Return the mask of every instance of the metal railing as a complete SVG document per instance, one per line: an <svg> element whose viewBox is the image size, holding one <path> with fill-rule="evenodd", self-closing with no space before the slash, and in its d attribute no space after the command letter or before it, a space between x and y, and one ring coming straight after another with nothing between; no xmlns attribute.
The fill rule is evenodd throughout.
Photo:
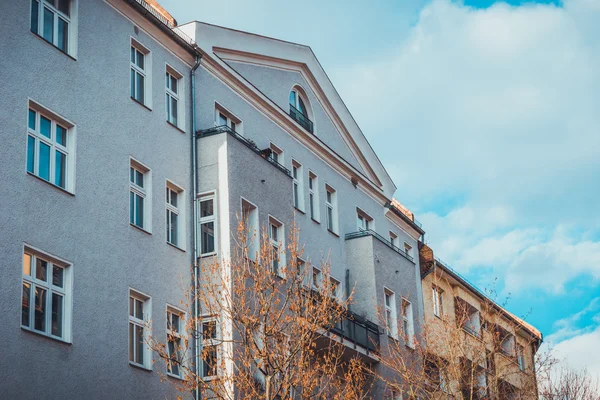
<svg viewBox="0 0 600 400"><path fill-rule="evenodd" d="M275 161L273 158L268 156L264 151L257 147L255 143L251 140L241 135L229 127L225 125L218 126L197 131L196 135L200 138L214 135L222 133L227 133L232 136L264 159L278 169L286 174L291 177L292 176L291 171L284 166Z"/></svg>
<svg viewBox="0 0 600 400"><path fill-rule="evenodd" d="M345 237L346 240L368 236L372 236L374 237L389 247L397 252L410 261L414 263L414 258L405 251L394 245L391 242L372 230L368 229L346 234Z"/></svg>
<svg viewBox="0 0 600 400"><path fill-rule="evenodd" d="M292 118L308 131L311 133L314 133L314 130L313 123L307 116L290 104L290 111L289 113Z"/></svg>
<svg viewBox="0 0 600 400"><path fill-rule="evenodd" d="M370 351L377 352L380 344L379 333L379 326L376 324L356 314L349 311L346 317L340 321L333 327L330 330L334 333L341 336Z"/></svg>
<svg viewBox="0 0 600 400"><path fill-rule="evenodd" d="M165 25L184 41L191 46L194 46L195 44L194 40L184 33L181 29L177 27L170 21L158 12L157 10L144 0L128 0L131 2L136 2L155 18Z"/></svg>

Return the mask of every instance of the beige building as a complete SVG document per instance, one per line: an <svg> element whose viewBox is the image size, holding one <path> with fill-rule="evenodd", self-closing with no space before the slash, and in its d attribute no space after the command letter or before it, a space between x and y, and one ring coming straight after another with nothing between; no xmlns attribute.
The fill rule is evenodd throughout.
<svg viewBox="0 0 600 400"><path fill-rule="evenodd" d="M493 300L491 294L485 294L441 261L435 258L432 249L421 243L419 249L424 309L424 340L427 353L425 364L425 370L436 398L491 399L537 399L537 390L534 357L542 341L542 334L535 328L509 312Z"/></svg>

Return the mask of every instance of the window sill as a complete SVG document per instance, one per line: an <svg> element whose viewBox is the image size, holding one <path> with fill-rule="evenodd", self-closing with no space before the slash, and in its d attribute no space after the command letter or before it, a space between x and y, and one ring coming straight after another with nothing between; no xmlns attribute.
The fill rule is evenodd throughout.
<svg viewBox="0 0 600 400"><path fill-rule="evenodd" d="M304 215L305 215L305 211L304 211L296 206L293 206L294 209Z"/></svg>
<svg viewBox="0 0 600 400"><path fill-rule="evenodd" d="M173 128L179 131L180 133L185 134L187 133L182 129L176 125L172 123L167 120L166 123Z"/></svg>
<svg viewBox="0 0 600 400"><path fill-rule="evenodd" d="M200 254L199 258L205 258L215 256L218 254L215 252L213 252L211 253Z"/></svg>
<svg viewBox="0 0 600 400"><path fill-rule="evenodd" d="M166 242L169 246L174 248L184 253L186 252L186 250L176 245L169 242Z"/></svg>
<svg viewBox="0 0 600 400"><path fill-rule="evenodd" d="M438 315L434 313L434 316L439 319L443 321L443 320L442 316Z"/></svg>
<svg viewBox="0 0 600 400"><path fill-rule="evenodd" d="M152 371L152 369L140 364L135 363L131 361L129 361L129 365L138 369L151 373Z"/></svg>
<svg viewBox="0 0 600 400"><path fill-rule="evenodd" d="M316 219L311 217L311 220L316 223L320 225L320 221L316 220Z"/></svg>
<svg viewBox="0 0 600 400"><path fill-rule="evenodd" d="M138 104L147 110L151 112L153 110L145 104L130 96L131 100Z"/></svg>
<svg viewBox="0 0 600 400"><path fill-rule="evenodd" d="M136 229L137 230L142 232L148 235L152 235L153 234L149 231L134 224L130 223L130 226Z"/></svg>
<svg viewBox="0 0 600 400"><path fill-rule="evenodd" d="M70 346L72 345L72 343L61 338L47 334L48 333L38 331L30 328L29 327L21 326L22 331L27 332L34 335L43 337Z"/></svg>
<svg viewBox="0 0 600 400"><path fill-rule="evenodd" d="M175 379L181 381L185 381L185 378L181 376L180 376L167 372L166 375L170 378Z"/></svg>
<svg viewBox="0 0 600 400"><path fill-rule="evenodd" d="M48 44L55 49L69 58L74 61L77 61L77 59L68 53L59 48L52 43L48 41L44 38L38 34L30 30L30 33L35 37L41 40L45 43Z"/></svg>
<svg viewBox="0 0 600 400"><path fill-rule="evenodd" d="M42 178L28 171L27 170L27 174L32 177L38 180L47 184L63 193L64 193L73 197L75 196L75 194L57 185L53 184L53 183Z"/></svg>
<svg viewBox="0 0 600 400"><path fill-rule="evenodd" d="M335 236L339 238L340 236L335 232L328 228L327 231Z"/></svg>

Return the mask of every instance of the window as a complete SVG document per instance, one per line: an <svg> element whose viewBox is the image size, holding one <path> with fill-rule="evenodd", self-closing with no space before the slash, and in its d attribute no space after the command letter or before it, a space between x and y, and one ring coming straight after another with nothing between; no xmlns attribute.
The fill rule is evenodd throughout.
<svg viewBox="0 0 600 400"><path fill-rule="evenodd" d="M341 283L336 279L332 277L330 277L331 291L332 296L337 299L341 301L342 300L342 296Z"/></svg>
<svg viewBox="0 0 600 400"><path fill-rule="evenodd" d="M182 311L168 305L167 310L167 347L169 360L167 362L167 374L180 378L184 377L182 369L185 353L185 340L184 336L185 332L185 313Z"/></svg>
<svg viewBox="0 0 600 400"><path fill-rule="evenodd" d="M389 231L389 239L391 244L396 248L398 248L398 235L391 231Z"/></svg>
<svg viewBox="0 0 600 400"><path fill-rule="evenodd" d="M170 182L167 182L166 187L166 228L167 242L181 249L185 249L185 203L184 190Z"/></svg>
<svg viewBox="0 0 600 400"><path fill-rule="evenodd" d="M411 258L412 260L413 256L412 251L412 245L411 247L408 243L404 242L404 250L405 254Z"/></svg>
<svg viewBox="0 0 600 400"><path fill-rule="evenodd" d="M151 369L151 354L146 342L150 333L147 325L151 316L150 301L149 297L140 293L130 289L129 294L129 360L130 364L136 365L147 369Z"/></svg>
<svg viewBox="0 0 600 400"><path fill-rule="evenodd" d="M217 104L216 103L215 110L215 126L224 126L228 127L233 131L238 132L236 133L242 134L242 121L238 118L228 111L223 107Z"/></svg>
<svg viewBox="0 0 600 400"><path fill-rule="evenodd" d="M524 350L524 346L520 345L517 345L517 353L519 369L522 371L525 371L526 367L525 355Z"/></svg>
<svg viewBox="0 0 600 400"><path fill-rule="evenodd" d="M74 187L74 127L66 121L35 103L30 101L28 113L27 158L27 172L68 191L72 192Z"/></svg>
<svg viewBox="0 0 600 400"><path fill-rule="evenodd" d="M151 233L151 172L146 166L130 158L130 224Z"/></svg>
<svg viewBox="0 0 600 400"><path fill-rule="evenodd" d="M21 326L25 329L68 342L71 340L71 266L50 256L26 247L23 254L22 299Z"/></svg>
<svg viewBox="0 0 600 400"><path fill-rule="evenodd" d="M216 221L214 205L215 205L215 198L214 194L209 194L211 195L201 196L199 204L200 210L199 214L200 234L200 255L205 256L216 254L215 241L215 221Z"/></svg>
<svg viewBox="0 0 600 400"><path fill-rule="evenodd" d="M314 220L318 222L320 221L319 205L318 188L318 177L313 172L309 171L308 177L309 197L309 207L310 217Z"/></svg>
<svg viewBox="0 0 600 400"><path fill-rule="evenodd" d="M256 260L259 250L259 233L258 210L256 206L248 201L242 198L242 217L246 234L246 246L249 259Z"/></svg>
<svg viewBox="0 0 600 400"><path fill-rule="evenodd" d="M313 267L312 270L312 276L311 285L313 289L317 289L320 287L323 277L322 272L319 268Z"/></svg>
<svg viewBox="0 0 600 400"><path fill-rule="evenodd" d="M481 333L481 322L480 313L478 309L466 301L460 298L456 298L455 303L455 308L456 318L457 324L463 328L466 332L474 336L479 337Z"/></svg>
<svg viewBox="0 0 600 400"><path fill-rule="evenodd" d="M433 310L435 316L440 317L443 315L443 303L442 298L443 290L434 285L432 287Z"/></svg>
<svg viewBox="0 0 600 400"><path fill-rule="evenodd" d="M372 229L373 219L367 214L361 210L357 208L357 227L359 231L364 231Z"/></svg>
<svg viewBox="0 0 600 400"><path fill-rule="evenodd" d="M76 1L66 0L31 0L31 15L30 28L32 32L38 35L67 54L74 55L75 51L74 41L76 40L75 27L74 20L76 16L76 11L77 5Z"/></svg>
<svg viewBox="0 0 600 400"><path fill-rule="evenodd" d="M396 312L395 296L394 292L391 291L385 287L384 292L385 316L386 327L388 336L392 337L397 338Z"/></svg>
<svg viewBox="0 0 600 400"><path fill-rule="evenodd" d="M202 375L203 379L210 379L216 377L218 374L218 333L217 331L218 325L216 317L205 317L201 323L202 345Z"/></svg>
<svg viewBox="0 0 600 400"><path fill-rule="evenodd" d="M270 148L269 146L270 152L270 158L275 162L282 165L284 164L284 153L282 149L272 143L270 143Z"/></svg>
<svg viewBox="0 0 600 400"><path fill-rule="evenodd" d="M303 168L301 164L294 160L292 160L292 166L293 188L293 206L303 212L304 212L304 201L303 172Z"/></svg>
<svg viewBox="0 0 600 400"><path fill-rule="evenodd" d="M413 321L413 317L412 304L407 300L403 298L402 301L402 308L403 330L404 340L409 347L414 347L413 340L414 332Z"/></svg>
<svg viewBox="0 0 600 400"><path fill-rule="evenodd" d="M313 123L310 119L309 112L306 106L305 98L296 87L290 93L289 97L290 111L290 116L304 128L311 133L313 133Z"/></svg>
<svg viewBox="0 0 600 400"><path fill-rule="evenodd" d="M151 109L151 83L152 79L151 68L151 52L132 38L131 40L130 53L130 97Z"/></svg>
<svg viewBox="0 0 600 400"><path fill-rule="evenodd" d="M166 106L166 116L169 123L183 130L185 118L184 113L185 108L184 103L185 96L183 80L183 75L168 65L167 65L165 74L166 94L166 98L165 102Z"/></svg>
<svg viewBox="0 0 600 400"><path fill-rule="evenodd" d="M269 236L272 254L272 272L281 277L285 277L285 272L282 267L285 265L285 249L283 233L283 224L272 217L269 217Z"/></svg>
<svg viewBox="0 0 600 400"><path fill-rule="evenodd" d="M325 205L326 203L327 217L327 229L332 232L337 234L337 196L336 192L333 188L326 184L326 200Z"/></svg>

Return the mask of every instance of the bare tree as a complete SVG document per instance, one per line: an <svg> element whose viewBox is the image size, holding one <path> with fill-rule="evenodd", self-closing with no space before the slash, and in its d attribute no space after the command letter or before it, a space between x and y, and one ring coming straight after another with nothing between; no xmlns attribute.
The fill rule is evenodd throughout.
<svg viewBox="0 0 600 400"><path fill-rule="evenodd" d="M330 277L328 262L318 264L319 275L313 274L313 265L303 260L303 252L298 243L298 229L292 227L286 247L279 232L270 232L264 229L261 235L246 228L244 216L232 238L234 251L229 260L220 261L215 258L202 262L198 293L188 291L186 309L198 304L200 317L186 319L186 329L180 329L181 335L171 334L166 342L151 337L149 346L166 362L169 373L174 371L183 379L177 384L182 391L199 390L203 397L225 399L362 399L370 383L370 378L361 362L347 353L345 348L330 330L344 318L351 296L342 297L340 288ZM203 344L201 360L193 360L186 348L195 337Z"/></svg>
<svg viewBox="0 0 600 400"><path fill-rule="evenodd" d="M551 361L543 363L549 367L538 370L539 390L540 398L546 400L600 400L600 385L598 377L593 378L586 368L580 369L573 368L564 360L558 360L552 355L552 351L548 351L542 357Z"/></svg>

